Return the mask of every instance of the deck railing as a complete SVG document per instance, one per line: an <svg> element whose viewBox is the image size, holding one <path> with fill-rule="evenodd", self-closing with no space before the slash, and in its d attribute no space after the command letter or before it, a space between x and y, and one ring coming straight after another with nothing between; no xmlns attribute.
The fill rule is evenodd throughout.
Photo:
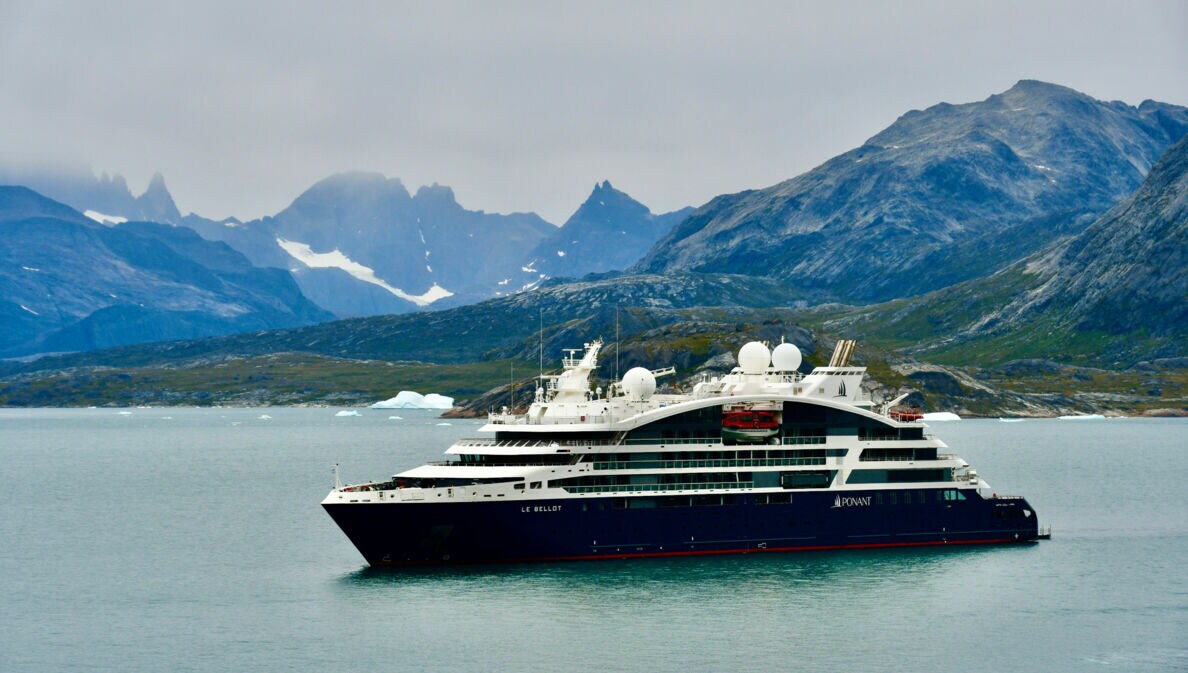
<svg viewBox="0 0 1188 673"><path fill-rule="evenodd" d="M636 484L578 486L568 486L562 487L568 492L573 493L654 492L693 490L709 490L753 488L753 482L695 482L691 483Z"/></svg>
<svg viewBox="0 0 1188 673"><path fill-rule="evenodd" d="M606 461L592 463L595 470L648 469L724 468L741 467L801 466L806 465L823 465L827 462L825 457L812 457L808 458L750 459L666 460Z"/></svg>

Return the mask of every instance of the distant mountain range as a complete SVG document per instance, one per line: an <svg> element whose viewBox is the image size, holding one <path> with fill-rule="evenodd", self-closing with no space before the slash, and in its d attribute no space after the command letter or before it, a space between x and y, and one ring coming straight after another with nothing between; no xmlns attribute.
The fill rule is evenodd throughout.
<svg viewBox="0 0 1188 673"><path fill-rule="evenodd" d="M590 197L560 229L531 213L503 215L463 209L449 187L434 185L410 194L400 181L369 173L345 173L318 182L276 216L234 225L189 219L185 222L210 239L224 240L258 264L290 269L306 296L341 317L402 313L430 307L437 309L466 304L531 289L552 276L581 277L593 272L620 270L632 264L687 211L658 216L606 182L596 186Z"/></svg>
<svg viewBox="0 0 1188 673"><path fill-rule="evenodd" d="M286 271L258 268L224 244L206 241L189 229L165 224L138 222L107 226L23 187L0 187L0 324L0 357L44 352L88 350L141 342L188 338L308 324L333 318L304 297Z"/></svg>
<svg viewBox="0 0 1188 673"><path fill-rule="evenodd" d="M74 167L59 172L0 167L0 183L22 184L68 205L103 223L143 220L188 226L207 239L226 242L258 266L289 269L305 296L339 317L378 315L460 305L530 289L550 277L572 277L623 269L637 261L666 231L693 209L658 215L606 182L597 184L589 198L561 228L552 225L531 212L505 215L463 209L448 186L431 185L410 193L400 181L374 173L341 173L319 181L277 215L247 222L232 217L218 222L193 214L181 216L160 175L154 175L145 193L133 198L122 175L96 177L87 169Z"/></svg>
<svg viewBox="0 0 1188 673"><path fill-rule="evenodd" d="M718 197L700 208L659 215L602 181L561 229L531 213L502 215L462 209L449 188L435 185L411 193L397 180L370 173L341 173L317 183L276 216L248 222L179 216L162 180L155 179L143 196L133 198L121 179L91 177L55 187L89 212L90 217L23 189L5 190L0 223L10 233L0 277L0 315L15 328L0 342L0 355L87 349L122 343L277 328L284 330L57 358L63 366L296 350L335 356L461 363L486 358L527 358L542 318L548 345L602 335L614 321L635 335L663 327L671 343L711 318L719 334L734 310L753 325L758 311L802 309L828 302L874 306L816 309L831 334L853 330L909 355L975 363L1045 355L1124 363L1147 357L1184 357L1184 243L1182 197L1175 150L1142 182L1161 153L1188 133L1188 108L1147 101L1136 107L1098 101L1064 87L1027 80L982 102L911 111L862 146L775 187ZM118 223L127 213L151 211L170 224ZM310 325L334 317L405 313L429 308L440 310ZM132 281L117 287L115 268ZM691 334L697 353L710 352Z"/></svg>
<svg viewBox="0 0 1188 673"><path fill-rule="evenodd" d="M1023 80L1009 90L980 102L958 105L943 103L907 114L862 145L802 175L768 188L720 196L703 206L662 238L632 271L660 274L676 270L775 276L822 300L868 303L920 294L993 272L1048 245L1058 237L1079 232L1119 200L1135 190L1156 158L1188 131L1188 108L1148 101L1135 108L1119 102L1102 102L1062 86Z"/></svg>
<svg viewBox="0 0 1188 673"><path fill-rule="evenodd" d="M526 252L556 228L534 214L500 215L462 209L450 188L434 185L410 194L400 181L372 173L344 173L320 181L275 216L231 226L215 223L186 222L208 238L224 240L258 265L290 269L307 297L339 316L386 314L473 302L539 282L539 274L522 272L518 263Z"/></svg>

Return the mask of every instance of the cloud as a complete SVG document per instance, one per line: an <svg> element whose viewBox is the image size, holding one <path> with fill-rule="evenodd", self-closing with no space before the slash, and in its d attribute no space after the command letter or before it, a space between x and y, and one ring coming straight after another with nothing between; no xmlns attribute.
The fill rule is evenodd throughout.
<svg viewBox="0 0 1188 673"><path fill-rule="evenodd" d="M535 210L554 222L564 221L598 179L610 178L656 211L701 204L716 194L773 184L859 144L908 109L984 98L1024 78L1045 79L1106 99L1188 101L1182 66L1188 55L1182 33L1188 14L1181 2L1087 3L900 3L884 6L782 2L641 4L637 3L366 3L340 9L320 3L62 3L17 1L0 7L0 153L31 159L59 156L88 160L97 170L126 173L135 189L158 169L166 175L180 207L213 217L273 214L316 180L341 169L377 170L414 186L436 182L453 186L464 206L502 212Z"/></svg>

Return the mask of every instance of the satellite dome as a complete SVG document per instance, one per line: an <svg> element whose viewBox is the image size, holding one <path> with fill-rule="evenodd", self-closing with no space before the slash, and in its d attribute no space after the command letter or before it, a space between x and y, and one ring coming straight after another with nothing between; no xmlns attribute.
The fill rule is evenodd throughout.
<svg viewBox="0 0 1188 673"><path fill-rule="evenodd" d="M794 371L798 369L802 361L802 356L797 346L791 343L781 343L776 347L772 353L772 361L774 369L778 371Z"/></svg>
<svg viewBox="0 0 1188 673"><path fill-rule="evenodd" d="M649 399L656 390L656 378L648 369L641 367L636 367L626 371L621 384L629 400L638 401Z"/></svg>
<svg viewBox="0 0 1188 673"><path fill-rule="evenodd" d="M771 354L766 345L760 342L749 342L740 349L738 356L738 362L743 372L749 374L760 374L765 372L771 361Z"/></svg>

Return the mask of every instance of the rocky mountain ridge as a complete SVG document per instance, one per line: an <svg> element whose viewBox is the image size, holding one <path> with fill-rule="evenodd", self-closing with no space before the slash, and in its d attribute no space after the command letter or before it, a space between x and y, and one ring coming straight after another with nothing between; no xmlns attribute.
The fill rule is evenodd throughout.
<svg viewBox="0 0 1188 673"><path fill-rule="evenodd" d="M1078 232L1137 187L1158 155L1188 131L1188 108L1150 101L1134 107L1118 102L1102 102L1062 86L1024 80L1005 92L976 103L957 105L943 103L908 113L866 143L802 175L768 188L716 197L670 231L632 271L658 273L677 269L775 276L822 300L868 303L920 294L992 272L1043 248L1057 238Z"/></svg>
<svg viewBox="0 0 1188 673"><path fill-rule="evenodd" d="M1153 166L1140 188L1079 234L1063 240L988 277L962 283L934 293L842 314L827 323L832 329L897 345L915 357L954 362L973 359L988 365L1016 358L1054 358L1101 367L1130 367L1141 361L1188 356L1188 161L1188 135L1171 147Z"/></svg>

